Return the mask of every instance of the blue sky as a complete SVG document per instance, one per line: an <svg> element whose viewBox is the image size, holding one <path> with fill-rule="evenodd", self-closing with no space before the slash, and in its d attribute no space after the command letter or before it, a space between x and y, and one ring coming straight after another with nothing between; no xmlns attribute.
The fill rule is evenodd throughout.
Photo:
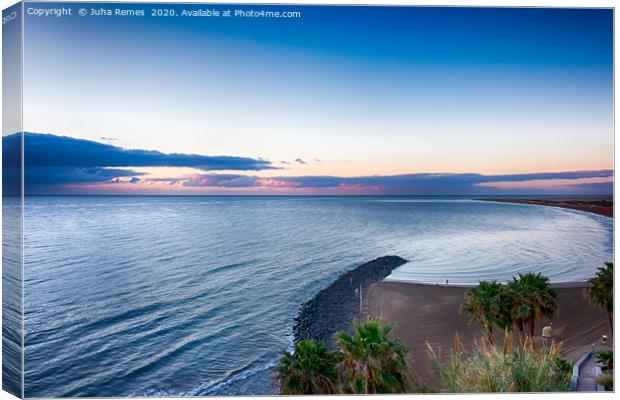
<svg viewBox="0 0 620 400"><path fill-rule="evenodd" d="M349 192L346 178L419 174L476 174L496 176L613 169L612 12L608 10L474 8L255 6L246 8L301 11L301 18L280 19L244 18L71 17L57 18L26 16L25 42L24 130L111 144L120 148L208 156L227 156L269 161L274 168L251 171L197 170L195 166L125 165L138 177L154 179L150 184L123 182L98 183L79 190L130 191L155 191L178 190L172 181L195 182L199 175L217 173L247 175L246 181L281 182L277 179L324 176L344 178L330 192ZM530 191L567 191L565 180L554 189L536 179ZM610 190L611 185L596 181L582 190ZM200 193L220 192L220 186L199 186ZM196 5L173 5L175 10L200 8ZM277 187L281 191L295 193L300 187ZM275 190L267 183L251 192ZM151 9L143 4L116 6ZM72 181L61 190L77 190ZM167 188L157 183L171 177Z"/></svg>

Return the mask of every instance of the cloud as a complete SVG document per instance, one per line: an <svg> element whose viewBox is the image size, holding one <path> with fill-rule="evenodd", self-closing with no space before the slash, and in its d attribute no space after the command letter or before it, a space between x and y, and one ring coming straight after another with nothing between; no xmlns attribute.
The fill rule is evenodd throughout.
<svg viewBox="0 0 620 400"><path fill-rule="evenodd" d="M380 176L341 177L333 176L269 177L269 178L247 175L233 174L200 174L179 178L158 178L159 181L177 183L187 187L248 188L276 188L330 190L339 189L345 192L349 190L360 192L365 190L370 193L409 195L440 194L487 194L512 192L517 193L530 193L534 191L541 193L552 193L556 191L576 193L611 193L612 182L581 182L590 179L609 179L613 177L613 170L598 170L596 171L579 171L502 175L462 174L439 174L427 173ZM560 183L554 185L554 180ZM547 185L540 185L544 181Z"/></svg>
<svg viewBox="0 0 620 400"><path fill-rule="evenodd" d="M258 190L273 190L290 193L306 193L412 195L441 195L526 194L565 193L604 194L612 193L613 179L613 170L547 172L519 174L486 175L474 173L453 174L449 173L423 173L382 176L369 176L345 177L324 175L318 176L277 176L269 177L238 173L216 173L212 171L253 171L277 169L268 160L229 156L207 156L191 154L167 154L155 151L127 149L92 141L52 135L26 133L24 137L25 149L25 180L27 193L71 193L77 185L83 190L97 191L100 184L110 183L114 185L133 184L136 190L159 184L169 185L172 189L185 188L192 191L202 188L237 189L240 193ZM3 175L6 193L20 193L20 157L14 156L21 154L21 135L16 134L3 137ZM152 177L135 170L140 167L192 167L206 172L172 177ZM296 159L297 163L306 163L301 159Z"/></svg>
<svg viewBox="0 0 620 400"><path fill-rule="evenodd" d="M299 158L295 159L294 161L300 164L306 164L306 163L303 159Z"/></svg>
<svg viewBox="0 0 620 400"><path fill-rule="evenodd" d="M191 167L206 170L251 170L255 171L274 168L268 160L229 156L210 156L174 153L168 154L156 151L129 149L125 149L115 146L92 141L48 134L25 133L24 137L26 161L27 165L38 166L89 167ZM18 139L20 135L12 135L2 139L11 142L10 138Z"/></svg>
<svg viewBox="0 0 620 400"><path fill-rule="evenodd" d="M24 145L25 178L26 186L86 183L96 183L112 181L116 178L134 177L141 174L130 169L138 167L189 167L207 171L224 170L233 170L256 171L274 168L268 160L230 156L207 156L194 154L164 153L157 151L126 149L116 146L92 141L48 134L24 133L23 137ZM20 154L22 137L20 133L2 137L3 154ZM9 157L7 162L3 163L5 168L13 168L13 173L19 174L19 158Z"/></svg>
<svg viewBox="0 0 620 400"><path fill-rule="evenodd" d="M229 174L204 174L189 177L189 178L182 181L182 186L193 187L217 187L240 188L254 187L260 179L252 176Z"/></svg>

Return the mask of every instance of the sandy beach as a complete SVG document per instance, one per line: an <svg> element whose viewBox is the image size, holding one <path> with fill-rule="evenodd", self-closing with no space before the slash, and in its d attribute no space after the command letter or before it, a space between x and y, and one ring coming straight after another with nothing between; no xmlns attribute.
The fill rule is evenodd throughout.
<svg viewBox="0 0 620 400"><path fill-rule="evenodd" d="M416 381L435 387L439 386L438 378L433 372L427 353L426 340L436 349L440 349L444 360L452 347L455 331L459 333L466 347L471 346L475 337L482 335L479 325L468 325L469 317L459 313L459 308L463 301L465 287L397 282L380 282L371 286L368 293L368 312L371 317L382 317L384 321L395 326L394 335L402 339L409 348L408 363ZM584 283L554 285L557 294L558 312L551 320L556 340L563 343L563 355L573 361L591 348L592 343L598 343L602 334L609 334L606 314L602 310L589 305L582 294ZM537 332L542 328L537 325Z"/></svg>

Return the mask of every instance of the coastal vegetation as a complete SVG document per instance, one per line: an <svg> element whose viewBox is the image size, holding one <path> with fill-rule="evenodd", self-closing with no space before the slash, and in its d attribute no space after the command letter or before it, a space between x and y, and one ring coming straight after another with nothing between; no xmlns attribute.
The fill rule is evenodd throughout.
<svg viewBox="0 0 620 400"><path fill-rule="evenodd" d="M556 292L550 287L550 279L538 273L529 272L525 274L520 274L507 283L506 287L507 291L505 298L509 303L511 319L516 323L519 329L519 333L523 336L523 323L527 324L529 337L533 338L535 334L535 324L538 319L543 323L545 317L551 317L557 309L556 299Z"/></svg>
<svg viewBox="0 0 620 400"><path fill-rule="evenodd" d="M351 394L362 393L366 394L385 393L406 393L408 386L408 371L405 357L408 350L399 339L394 339L389 336L392 329L391 325L383 325L380 319L370 319L365 323L354 321L354 334L350 335L345 332L340 332L337 336L337 344L342 355L342 364L341 362L343 392Z"/></svg>
<svg viewBox="0 0 620 400"><path fill-rule="evenodd" d="M599 363L604 365L605 366L609 369L613 369L613 351L609 350L611 351L602 351L598 353L597 352L596 358Z"/></svg>
<svg viewBox="0 0 620 400"><path fill-rule="evenodd" d="M613 391L613 381L614 383L613 373L607 372L606 372L602 374L597 378L597 383L601 385L605 388L606 391Z"/></svg>
<svg viewBox="0 0 620 400"><path fill-rule="evenodd" d="M409 374L405 358L408 350L399 339L392 338L390 334L392 326L383 324L379 318L362 322L354 320L353 335L342 331L336 334L336 350L330 351L323 341L301 340L296 344L294 353L285 352L276 371L275 382L282 394L365 394L388 393L405 393L410 389Z"/></svg>
<svg viewBox="0 0 620 400"><path fill-rule="evenodd" d="M554 342L537 350L534 345L536 321L544 322L544 317L552 317L557 310L556 295L547 277L537 273L527 273L518 275L504 285L494 281L481 281L479 285L466 291L460 311L470 316L470 323L478 323L481 327L484 337L468 355L459 340L455 341L455 347L447 363L441 364L429 346L433 366L445 387L450 392L556 391L567 390L571 367L570 363L559 356L561 346ZM613 263L606 263L604 267L599 268L595 276L588 281L589 285L584 290L587 300L606 311L611 332L613 321ZM608 389L613 386L613 376L608 371L613 370L613 351L602 351L597 354L597 360L607 371L599 377L599 382ZM492 333L494 325L506 331L503 347L499 348ZM517 346L512 345L512 330L518 330L520 340Z"/></svg>
<svg viewBox="0 0 620 400"><path fill-rule="evenodd" d="M302 394L334 394L338 383L338 378L336 366L342 359L340 353L330 351L322 340L315 343L308 339L296 343L294 355L288 352L284 353L277 369L277 375L280 385L281 394L287 395Z"/></svg>
<svg viewBox="0 0 620 400"><path fill-rule="evenodd" d="M606 391L613 391L613 379L614 375L613 366L613 353L612 349L607 351L602 351L597 353L596 358L598 363L602 364L602 368L604 371L597 379L597 383L603 386Z"/></svg>
<svg viewBox="0 0 620 400"><path fill-rule="evenodd" d="M542 392L571 390L572 363L561 356L562 344L551 341L540 342L537 337L542 332L545 338L554 338L550 327L542 328L546 319L554 316L558 309L558 297L548 278L538 273L529 272L519 274L504 284L494 281L482 281L476 286L465 290L459 311L469 317L470 323L481 326L482 336L464 336L471 350L466 349L458 333L455 334L454 345L447 357L438 356L427 341L430 365L424 371L436 375L430 380L424 380L424 384L431 383L442 391L453 393L492 392ZM284 352L273 380L282 394L369 394L421 392L430 387L412 381L406 358L408 351L401 340L393 337L392 327L382 323L381 319L368 319L363 322L355 321L349 332L342 331L331 336L331 340L298 338L293 352ZM613 264L609 263L590 280L585 292L589 301L607 311L611 323L613 295ZM613 387L613 354L610 350L597 353L598 362L605 366L606 372L599 377L599 383L608 388ZM311 311L296 320L303 322L310 318L319 303L311 301L302 309ZM297 333L317 333L324 330L309 330L307 324L301 324ZM343 281L350 293L356 287ZM573 293L579 294L582 288L574 288ZM333 292L322 292L321 296L326 297ZM581 304L585 304L584 298L578 295ZM495 338L502 331L504 337ZM605 318L601 311L598 318Z"/></svg>
<svg viewBox="0 0 620 400"><path fill-rule="evenodd" d="M497 326L506 331L512 331L515 326L522 338L526 333L531 339L535 334L536 320L544 321L544 317L551 317L555 312L557 308L555 291L551 288L549 279L539 273L520 274L504 285L494 281L481 281L479 285L466 291L464 302L461 307L461 311L471 316L471 322L480 324L484 334L490 342L494 342L493 326Z"/></svg>
<svg viewBox="0 0 620 400"><path fill-rule="evenodd" d="M513 344L512 335L507 333L502 346L483 340L477 341L471 352L467 351L461 341L459 336L455 334L455 343L447 362L442 362L430 345L427 342L428 352L433 366L447 392L454 393L520 392L544 392L569 390L572 365L560 356L561 345L554 343L544 349L535 348L531 339L527 337L524 342Z"/></svg>
<svg viewBox="0 0 620 400"><path fill-rule="evenodd" d="M509 318L509 309L504 299L506 296L506 290L501 284L496 281L481 281L478 286L468 290L465 294L465 300L461 307L461 311L470 315L472 323L478 323L489 340L494 343L493 328L494 324L506 329Z"/></svg>
<svg viewBox="0 0 620 400"><path fill-rule="evenodd" d="M584 289L588 301L592 304L602 308L606 311L608 319L610 332L613 336L613 262L605 263L605 267L598 268L596 275L588 281L590 285Z"/></svg>

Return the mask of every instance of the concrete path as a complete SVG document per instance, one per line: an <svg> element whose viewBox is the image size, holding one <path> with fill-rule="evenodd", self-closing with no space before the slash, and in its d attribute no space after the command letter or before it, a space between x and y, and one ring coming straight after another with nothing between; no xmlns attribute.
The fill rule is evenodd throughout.
<svg viewBox="0 0 620 400"><path fill-rule="evenodd" d="M596 392L596 358L591 356L582 364L579 373L579 379L577 389L579 391L592 392Z"/></svg>

